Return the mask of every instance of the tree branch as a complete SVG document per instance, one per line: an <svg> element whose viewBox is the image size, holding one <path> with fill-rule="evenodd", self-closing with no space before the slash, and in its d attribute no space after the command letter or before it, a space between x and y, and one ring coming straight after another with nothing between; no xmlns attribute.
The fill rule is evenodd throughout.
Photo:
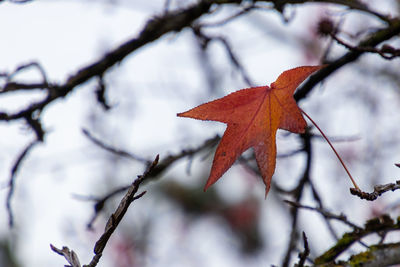
<svg viewBox="0 0 400 267"><path fill-rule="evenodd" d="M118 148L113 147L107 144L103 141L96 137L86 129L82 129L83 134L92 142L96 145L105 150L118 156L128 158L149 165L151 164L151 160L149 160L134 154Z"/></svg>
<svg viewBox="0 0 400 267"><path fill-rule="evenodd" d="M344 55L336 60L332 61L325 67L321 69L310 77L302 86L298 88L294 96L297 102L298 101L306 97L316 84L323 80L337 70L347 64L357 60L364 52L359 50L353 50L348 52ZM389 26L374 33L364 40L359 43L358 47L374 47L384 41L388 40L397 35L400 34L400 20L394 20Z"/></svg>
<svg viewBox="0 0 400 267"><path fill-rule="evenodd" d="M129 187L127 192L120 202L116 210L109 218L106 225L104 232L96 243L94 247L94 254L92 261L87 265L83 265L83 267L95 267L99 261L105 248L107 244L109 239L114 232L126 213L131 203L135 200L142 197L146 192L145 191L137 195L136 194L142 182L146 180L151 175L159 161L159 155L157 155L155 159L145 172L141 175L137 177L133 183ZM52 250L59 254L64 256L69 263L74 267L80 267L79 260L77 256L73 251L68 249L68 247L65 247L61 250L50 244Z"/></svg>
<svg viewBox="0 0 400 267"><path fill-rule="evenodd" d="M302 235L303 235L304 251L300 253L299 254L299 263L296 265L294 266L299 267L303 267L306 260L310 252L310 251L307 238L305 232L303 232Z"/></svg>
<svg viewBox="0 0 400 267"><path fill-rule="evenodd" d="M170 155L165 158L154 167L152 172L148 175L148 179L160 176L160 175L170 167L178 160L184 157L190 157L199 152L207 148L210 148L216 145L220 138L219 136L214 136L216 137L206 140L203 144L196 148L183 150L179 153L174 155ZM93 200L95 201L94 208L94 213L87 226L90 229L96 219L103 209L105 204L108 200L116 195L125 191L129 188L129 184L128 186L123 186L111 191L102 197L85 197L85 199ZM109 151L118 155L123 156L127 156L128 158L132 158L132 153L110 147L106 145L102 142L96 139L96 144ZM145 162L148 166L152 163L147 161ZM84 198L80 196L79 198Z"/></svg>
<svg viewBox="0 0 400 267"><path fill-rule="evenodd" d="M381 244L370 246L370 248L366 251L358 254L352 255L348 261L344 263L345 267L357 266L370 267L376 267L389 266L396 265L400 263L400 243L391 243L389 244Z"/></svg>
<svg viewBox="0 0 400 267"><path fill-rule="evenodd" d="M41 111L49 104L55 100L66 96L76 87L84 83L90 79L97 76L101 77L105 72L116 64L120 62L133 52L149 43L153 42L165 34L171 32L178 32L189 25L202 15L208 12L210 7L214 1L202 1L185 9L169 12L161 16L155 17L147 22L137 38L134 38L122 44L118 47L105 55L97 61L79 70L74 74L69 77L65 83L58 85L53 85L37 84L39 88L45 88L48 90L47 97L40 101L33 103L26 108L15 113L11 114L0 112L0 120L10 121L26 117L36 111ZM28 84L6 84L0 91L4 91L4 87L9 91L16 88L23 89L33 89L33 86Z"/></svg>
<svg viewBox="0 0 400 267"><path fill-rule="evenodd" d="M326 210L319 208L303 205L299 203L287 200L283 200L287 203L296 208L301 208L310 210L315 211L321 214L324 218L328 219L332 219L340 221L356 230L356 229L360 229L362 228L349 221L348 220L346 216L342 214L338 215L332 213Z"/></svg>
<svg viewBox="0 0 400 267"><path fill-rule="evenodd" d="M329 3L346 6L350 9L361 11L375 16L381 20L386 22L389 23L391 22L391 18L378 12L372 10L364 3L360 1L356 0L350 0L352 1L346 0L274 0L276 1L271 1L273 2L275 7L278 11L283 12L283 10L286 4L294 4L315 3Z"/></svg>
<svg viewBox="0 0 400 267"><path fill-rule="evenodd" d="M74 74L69 77L65 83L57 85L35 84L40 88L47 88L48 92L47 96L44 100L33 103L25 109L13 114L8 114L0 111L0 120L16 120L27 116L36 111L41 111L50 103L69 94L75 87L84 83L95 76L101 77L105 72L116 64L120 62L133 52L149 43L153 42L165 34L171 32L178 32L190 25L197 19L208 12L212 4L241 4L242 0L203 0L182 10L170 11L154 18L148 21L137 38L129 40L107 54L97 61L79 70ZM325 78L333 72L344 65L355 60L363 53L359 51L352 51L334 62L311 77L295 95L296 100L303 98L312 88L317 83ZM359 46L374 46L383 41L389 39L400 32L400 21L390 20L390 25L385 29L381 30L365 41L361 42ZM363 4L357 1L323 0L309 2L317 2L334 3L347 6L352 9L360 10L375 14ZM278 0L273 1L258 1L261 2L272 2L277 7L282 7L287 4L300 4L310 1L300 0ZM6 84L1 91L5 88L33 89L33 85L19 83L17 84Z"/></svg>
<svg viewBox="0 0 400 267"><path fill-rule="evenodd" d="M71 267L81 267L81 265L78 257L76 253L72 250L65 246L61 248L63 249L59 249L51 244L50 243L50 248L55 252L60 255L64 257L70 265L70 266ZM70 267L69 266L65 266L68 267Z"/></svg>
<svg viewBox="0 0 400 267"><path fill-rule="evenodd" d="M307 157L306 162L306 166L303 173L302 177L298 183L295 189L290 192L294 198L296 202L300 201L304 191L305 186L310 179L311 164L313 155L312 150L311 135L307 132L301 135L303 140L304 152L306 152ZM282 264L283 267L289 266L291 255L296 246L296 243L298 239L298 231L297 227L298 219L298 209L292 208L290 212L292 219L292 227L290 237Z"/></svg>
<svg viewBox="0 0 400 267"><path fill-rule="evenodd" d="M8 214L9 224L10 227L12 227L14 223L14 218L11 205L11 201L13 194L15 190L15 179L18 171L23 161L26 157L28 153L32 150L34 146L40 142L41 141L37 139L33 141L27 146L25 148L20 154L17 158L11 170L11 172L8 184L9 189L8 190L6 201L6 206Z"/></svg>
<svg viewBox="0 0 400 267"><path fill-rule="evenodd" d="M320 256L315 259L315 265L321 265L327 263L332 262L342 253L350 247L353 243L370 234L381 232L386 232L396 230L400 230L400 221L395 222L387 215L382 215L381 217L372 219L368 221L363 229L356 229L351 232L345 233L339 241L331 248ZM397 260L400 262L400 259Z"/></svg>
<svg viewBox="0 0 400 267"><path fill-rule="evenodd" d="M374 191L370 193L361 191L360 189L352 188L350 188L350 193L359 197L366 200L371 201L375 200L384 193L390 191L394 191L398 189L400 189L400 180L397 180L396 183L391 183L382 185L378 185L374 186Z"/></svg>
<svg viewBox="0 0 400 267"><path fill-rule="evenodd" d="M34 1L35 0L8 0L8 2L16 4L23 4ZM5 0L0 0L0 3L4 1Z"/></svg>

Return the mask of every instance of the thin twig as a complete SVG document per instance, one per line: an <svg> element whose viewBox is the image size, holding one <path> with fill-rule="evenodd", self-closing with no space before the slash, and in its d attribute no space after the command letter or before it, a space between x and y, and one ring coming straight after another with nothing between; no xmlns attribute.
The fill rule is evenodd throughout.
<svg viewBox="0 0 400 267"><path fill-rule="evenodd" d="M304 150L307 156L306 162L306 166L303 173L302 177L298 183L298 185L292 190L290 192L293 196L296 202L299 202L303 194L305 186L310 179L311 164L313 155L312 150L311 135L307 132L301 135L303 142ZM298 238L298 232L297 228L298 218L298 209L292 208L290 212L292 218L290 238L287 247L286 252L282 264L283 267L288 267L289 265L292 253L296 247L296 245Z"/></svg>
<svg viewBox="0 0 400 267"><path fill-rule="evenodd" d="M0 78L5 79L5 85L2 87L0 87L0 94L12 91L24 90L41 89L46 89L50 86L48 82L47 75L43 67L37 62L33 61L28 63L17 66L13 72L9 73L1 73ZM42 82L36 83L31 83L27 84L14 82L13 79L20 73L28 69L36 69L39 73L42 79Z"/></svg>
<svg viewBox="0 0 400 267"><path fill-rule="evenodd" d="M106 246L109 239L119 224L126 213L130 205L134 200L143 196L146 191L145 191L137 196L135 196L138 190L141 183L146 179L147 179L158 163L159 159L159 155L157 155L155 159L145 172L141 175L134 181L121 201L118 207L114 213L110 217L106 225L104 233L102 235L96 243L94 247L94 251L95 255L101 255ZM94 264L90 264L86 267L92 267L97 266ZM95 260L98 262L98 259Z"/></svg>
<svg viewBox="0 0 400 267"><path fill-rule="evenodd" d="M289 200L285 200L283 201L294 207L299 208L306 209L318 212L319 213L324 217L328 219L332 219L340 221L354 229L360 229L362 228L353 223L349 221L348 220L346 216L342 214L338 215L334 214L330 212L320 208L303 205L297 202L294 202Z"/></svg>
<svg viewBox="0 0 400 267"><path fill-rule="evenodd" d="M112 108L109 104L106 98L106 87L104 79L102 75L98 77L98 85L95 91L96 97L97 100L105 111L107 111L111 109Z"/></svg>
<svg viewBox="0 0 400 267"><path fill-rule="evenodd" d="M11 170L11 172L8 184L9 189L7 195L6 202L6 206L8 214L9 222L9 226L12 227L14 223L14 218L11 205L11 200L15 190L15 179L18 171L23 161L26 157L28 153L32 150L34 146L40 142L40 141L36 139L33 141L27 146L25 148L19 155L16 160Z"/></svg>
<svg viewBox="0 0 400 267"><path fill-rule="evenodd" d="M107 244L109 239L114 232L126 213L130 205L133 201L142 197L147 191L144 191L136 196L136 194L142 182L146 180L151 175L159 161L159 155L157 155L155 159L152 163L143 174L138 176L130 186L124 197L123 197L114 213L110 216L105 227L104 232L95 244L94 249L94 255L91 261L88 265L83 265L83 267L95 267L98 263ZM55 246L51 245L51 249L57 253L64 256L69 263L74 267L80 267L78 256L71 250L67 247L65 247L61 250L56 248Z"/></svg>
<svg viewBox="0 0 400 267"><path fill-rule="evenodd" d="M127 151L113 147L107 144L103 141L96 137L86 129L83 128L82 131L85 136L92 142L103 149L119 156L124 157L140 162L147 164L150 164L151 162L150 160L146 159Z"/></svg>
<svg viewBox="0 0 400 267"><path fill-rule="evenodd" d="M342 40L333 33L330 33L330 35L336 42L350 50L362 52L374 53L378 54L385 59L391 60L395 58L400 56L400 49L396 49L389 45L385 44L380 49L375 47L363 46L353 46L349 44Z"/></svg>
<svg viewBox="0 0 400 267"><path fill-rule="evenodd" d="M80 69L69 77L64 83L56 85L50 85L46 86L47 92L46 98L30 104L29 106L14 113L10 113L0 112L0 120L4 120L8 121L21 119L31 115L32 113L41 111L56 100L64 97L70 94L76 87L85 83L94 77L102 76L105 72L118 63L119 63L129 55L144 46L158 39L165 34L172 32L178 32L192 24L197 19L208 12L213 3L219 3L215 0L213 1L201 1L186 8L168 12L169 13L163 15L154 17L148 21L138 36L129 40L106 54L98 60ZM18 84L20 88L24 84ZM8 87L7 83L4 87Z"/></svg>
<svg viewBox="0 0 400 267"><path fill-rule="evenodd" d="M304 267L305 262L310 252L309 246L308 243L307 237L304 231L302 232L304 247L304 251L300 253L299 254L299 263L295 266L300 267Z"/></svg>
<svg viewBox="0 0 400 267"><path fill-rule="evenodd" d="M16 4L23 4L34 1L35 0L8 0L8 2Z"/></svg>
<svg viewBox="0 0 400 267"><path fill-rule="evenodd" d="M166 157L160 162L158 164L149 175L148 179L158 177L178 160L185 157L190 157L203 150L214 147L220 139L218 135L214 137L207 140L197 148L183 150L179 153L174 155L170 155ZM131 185L126 185L113 190L102 197L88 197L78 196L78 198L82 199L95 201L94 209L94 213L91 218L87 225L88 228L91 229L94 222L103 209L106 202L111 198L127 190ZM111 152L115 151L115 147L110 149ZM147 164L145 161L146 165L150 165L152 163ZM129 152L123 152L129 154Z"/></svg>
<svg viewBox="0 0 400 267"><path fill-rule="evenodd" d="M242 76L243 79L248 86L252 86L253 84L247 72L237 56L233 51L233 50L230 44L226 38L222 36L210 36L205 34L202 30L202 25L201 24L192 27L194 34L197 36L201 43L203 49L205 49L211 41L217 41L221 43L225 49L228 54L229 58L232 63Z"/></svg>
<svg viewBox="0 0 400 267"><path fill-rule="evenodd" d="M309 183L313 196L314 200L317 202L318 206L320 209L324 209L324 206L321 198L314 184L310 178ZM328 229L332 236L335 240L338 240L338 236L335 230L332 225L331 221L329 220L324 217L325 220L324 221Z"/></svg>
<svg viewBox="0 0 400 267"><path fill-rule="evenodd" d="M391 183L382 185L378 185L374 186L374 191L370 193L361 191L360 189L352 188L350 188L350 190L351 194L355 195L361 198L366 200L371 201L375 200L384 193L390 191L394 191L398 189L400 189L400 180L397 180L396 183Z"/></svg>
<svg viewBox="0 0 400 267"><path fill-rule="evenodd" d="M250 10L251 11L255 9L264 9L266 8L259 7L255 4L257 3L251 3L249 6L243 7L240 11L221 20L216 22L207 23L203 23L199 24L199 27L218 27L223 26L236 19L242 16L243 15L248 14Z"/></svg>
<svg viewBox="0 0 400 267"><path fill-rule="evenodd" d="M323 80L337 70L349 63L356 61L363 53L362 51L357 51L351 50L341 57L329 63L330 64L311 75L308 80L303 83L303 85L298 88L294 96L295 100L298 101L301 99L305 98L308 93L313 89L316 84ZM400 20L394 20L389 26L385 28L374 33L362 41L357 45L360 47L373 47L383 42L392 38L400 33ZM351 2L350 0L345 2Z"/></svg>
<svg viewBox="0 0 400 267"><path fill-rule="evenodd" d="M59 249L53 245L51 244L50 243L50 248L55 252L60 255L64 257L70 265L70 267L81 267L78 256L77 255L74 251L65 246L61 249Z"/></svg>

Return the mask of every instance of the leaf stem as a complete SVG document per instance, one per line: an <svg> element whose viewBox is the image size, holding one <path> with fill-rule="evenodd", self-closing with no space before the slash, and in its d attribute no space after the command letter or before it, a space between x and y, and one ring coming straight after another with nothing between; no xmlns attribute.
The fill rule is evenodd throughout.
<svg viewBox="0 0 400 267"><path fill-rule="evenodd" d="M336 150L333 146L332 144L324 133L319 127L307 113L300 108L300 111L311 121L313 125L317 128L324 138L328 143L336 155L343 167L347 173L349 177L355 188L355 189L360 190L360 189L353 178L343 161Z"/></svg>

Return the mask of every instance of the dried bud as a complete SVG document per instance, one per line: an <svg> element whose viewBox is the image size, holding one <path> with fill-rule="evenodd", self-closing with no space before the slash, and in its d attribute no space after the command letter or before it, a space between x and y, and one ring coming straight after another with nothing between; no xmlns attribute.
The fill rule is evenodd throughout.
<svg viewBox="0 0 400 267"><path fill-rule="evenodd" d="M321 36L324 37L331 34L332 33L334 33L335 29L334 24L332 20L328 18L322 18L318 23L317 29L317 33Z"/></svg>
<svg viewBox="0 0 400 267"><path fill-rule="evenodd" d="M382 44L381 51L384 53L389 53L394 54L396 51L396 49L389 45L385 44L383 46Z"/></svg>

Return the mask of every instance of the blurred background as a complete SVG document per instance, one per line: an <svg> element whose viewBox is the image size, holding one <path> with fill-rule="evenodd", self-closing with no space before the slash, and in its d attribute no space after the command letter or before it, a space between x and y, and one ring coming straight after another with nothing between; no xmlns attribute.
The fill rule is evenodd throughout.
<svg viewBox="0 0 400 267"><path fill-rule="evenodd" d="M11 202L14 218L14 226L9 228L6 201L11 170L20 154L35 137L35 133L22 121L0 121L0 266L64 266L66 260L50 250L50 243L60 248L65 245L77 252L82 264L91 261L94 244L102 233L107 219L117 206L124 193L117 194L106 201L104 207L93 222L95 202L114 190L130 184L159 153L161 161L169 156L179 156L166 170L143 185L139 191L147 190L147 194L133 203L108 244L98 266L283 266L285 259L292 265L297 261L297 254L304 249L300 233L305 232L308 238L312 258L332 247L338 237L352 228L339 221L328 222L320 213L300 209L294 221L292 207L282 200L294 200L287 192L297 186L305 171L308 157L303 150L304 141L300 136L279 130L277 138L278 156L272 189L266 199L264 183L253 169L252 151L248 151L222 178L204 194L203 189L209 173L217 138L224 133L225 125L217 122L205 122L175 117L178 113L242 88L271 84L284 70L303 65L316 65L334 60L346 53L347 49L318 32L318 22L327 17L340 29L340 37L354 45L384 24L376 16L334 4L314 4L288 5L279 13L271 3L257 3L256 7L244 12L251 2L240 5L225 5L213 8L213 12L196 20L195 26L176 33L170 33L136 51L104 74L105 95L109 108L105 108L96 98L99 86L95 78L74 89L71 94L50 104L41 114L41 121L46 132L44 142L33 148L23 161L15 178L15 190ZM126 41L138 35L148 20L169 10L182 9L196 2L173 0L131 1L117 0L33 1L21 4L0 0L0 73L12 73L19 66L32 62L40 64L50 82L63 83L71 74L99 59L106 53ZM332 141L361 188L371 192L374 185L393 182L399 178L400 169L393 164L400 162L400 60L386 60L376 54L364 54L359 60L340 69L315 87L299 104L319 125ZM310 123L312 155L309 174L309 185L303 189L300 203L314 207L320 207L339 215L344 213L349 221L362 226L367 219L386 213L399 216L399 193L387 193L374 202L367 202L349 194L351 183L333 152ZM0 93L0 112L15 112L44 97L45 90ZM368 1L369 9L394 17L399 16L400 1ZM41 82L42 74L34 67L16 73L12 79L28 83ZM289 245L292 233L298 237L292 249ZM114 153L99 143L126 153ZM386 43L399 47L399 40L394 40ZM182 153L191 149L197 151L183 157Z"/></svg>

